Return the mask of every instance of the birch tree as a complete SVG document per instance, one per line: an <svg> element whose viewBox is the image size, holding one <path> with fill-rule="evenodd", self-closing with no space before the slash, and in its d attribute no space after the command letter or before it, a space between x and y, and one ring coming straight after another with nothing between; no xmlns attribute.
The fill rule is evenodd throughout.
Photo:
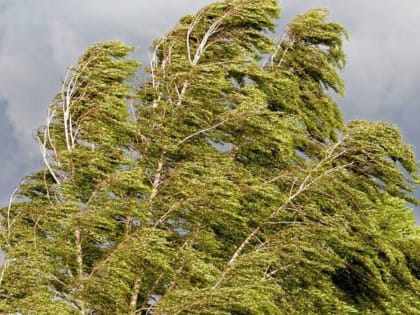
<svg viewBox="0 0 420 315"><path fill-rule="evenodd" d="M0 311L6 314L239 314L420 314L419 231L415 226L411 206L418 203L412 194L418 182L417 165L411 147L404 142L396 126L380 122L354 121L344 124L333 93L344 94L344 86L339 74L345 64L343 42L348 36L342 25L329 21L327 9L315 9L297 16L289 25L278 41L272 40L280 10L275 0L233 0L212 3L195 14L183 17L173 29L152 44L150 65L145 67L145 78L141 83L133 80L138 63L128 59L131 48L117 42L100 43L89 48L69 71L57 96L49 109L46 125L38 130L38 137L45 168L28 176L17 189L9 206L2 210L1 232L6 261L0 272Z"/></svg>

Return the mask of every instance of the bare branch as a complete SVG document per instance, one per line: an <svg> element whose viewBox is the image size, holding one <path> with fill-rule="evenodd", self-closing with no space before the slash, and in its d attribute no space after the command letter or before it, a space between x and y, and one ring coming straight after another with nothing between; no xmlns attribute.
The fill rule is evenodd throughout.
<svg viewBox="0 0 420 315"><path fill-rule="evenodd" d="M214 34L218 32L221 25L224 19L230 15L235 9L231 9L226 12L220 17L213 22L207 30L202 39L195 52L193 59L191 61L190 40L190 36L193 29L199 22L201 20L201 16L198 16L192 23L189 28L187 32L187 52L188 58L192 67L195 67L198 63L206 49L208 48L208 44L209 40ZM182 99L187 90L189 85L189 81L187 78L182 85L182 90L178 93L178 98L177 105L180 106L182 105Z"/></svg>
<svg viewBox="0 0 420 315"><path fill-rule="evenodd" d="M277 45L276 46L276 51L271 55L270 60L270 65L273 66L274 64L274 59L277 55L277 52L278 54L280 47L281 49L281 44L282 44L286 37L286 33L285 30L282 34L281 38Z"/></svg>
<svg viewBox="0 0 420 315"><path fill-rule="evenodd" d="M152 80L152 86L156 88L157 86L156 75L156 71L158 64L158 62L157 53L160 47L165 41L166 40L168 35L165 35L159 42L155 47L153 51L152 56L150 60L150 68Z"/></svg>
<svg viewBox="0 0 420 315"><path fill-rule="evenodd" d="M162 38L156 46L152 54L150 62L150 68L153 88L155 89L156 97L153 101L152 107L157 108L158 104L162 97L162 93L160 90L161 83L158 74L159 74L158 69L159 61L157 55L159 49L162 44L167 40L168 34ZM165 76L166 67L171 61L173 44L169 46L167 55L161 60L160 71L162 76Z"/></svg>
<svg viewBox="0 0 420 315"><path fill-rule="evenodd" d="M287 53L290 48L290 47L294 45L294 41L292 40L288 46L284 49L282 56L277 64L277 66L280 66L284 61Z"/></svg>
<svg viewBox="0 0 420 315"><path fill-rule="evenodd" d="M47 117L46 134L44 132L44 137L46 135L47 141L44 140L44 146L46 146L48 140L48 143L51 147L54 153L54 158L58 165L60 166L60 162L58 156L56 148L53 141L52 140L50 132L50 127L53 120L55 116L56 111L55 110L51 110L51 106L48 110Z"/></svg>
<svg viewBox="0 0 420 315"><path fill-rule="evenodd" d="M23 179L15 188L10 196L7 211L7 219L6 217L7 223L7 230L6 234L7 236L5 242L10 246L9 242L10 238L11 229L14 222L11 218L11 210L14 199L15 199L20 187L25 181ZM1 219L0 222L1 224Z"/></svg>
<svg viewBox="0 0 420 315"><path fill-rule="evenodd" d="M72 147L70 142L69 129L69 119L71 104L71 91L74 91L74 86L72 87L74 83L74 78L70 78L73 70L72 68L69 68L66 75L66 79L69 78L71 79L69 81L65 80L63 83L62 90L62 102L63 118L65 138L67 149L69 151L71 151Z"/></svg>
<svg viewBox="0 0 420 315"><path fill-rule="evenodd" d="M187 80L185 81L184 82L181 90L180 93L177 87L176 90L176 91L178 95L178 98L177 105L180 106L182 105L182 100L183 96L185 93L189 85L189 81Z"/></svg>
<svg viewBox="0 0 420 315"><path fill-rule="evenodd" d="M289 178L291 177L286 174L288 173L276 176L273 178L264 182L263 185L271 184L272 183L284 178L287 179L291 179Z"/></svg>
<svg viewBox="0 0 420 315"><path fill-rule="evenodd" d="M73 130L73 122L71 112L72 107L79 99L73 99L73 97L78 88L78 82L85 69L99 56L95 55L89 59L75 67L70 67L67 72L64 81L62 85L61 94L63 115L63 119L65 138L66 146L68 151L72 151L74 149L75 143L76 138L78 130L77 129L75 133Z"/></svg>
<svg viewBox="0 0 420 315"><path fill-rule="evenodd" d="M1 268L0 279L0 289L4 278L4 276L6 271L9 266L9 261L10 260L6 259L5 260L2 267L0 267Z"/></svg>
<svg viewBox="0 0 420 315"><path fill-rule="evenodd" d="M44 133L44 141L43 143L39 137L38 136L38 140L40 144L40 148L42 156L44 163L48 169L50 174L51 174L57 184L60 184L60 181L54 171L48 159L48 153L46 144L47 134L47 130L45 130Z"/></svg>
<svg viewBox="0 0 420 315"><path fill-rule="evenodd" d="M179 145L187 141L193 137L200 134L214 129L220 126L229 120L227 119L226 119L208 128L204 129L202 129L188 136L181 140L178 144Z"/></svg>
<svg viewBox="0 0 420 315"><path fill-rule="evenodd" d="M192 32L194 28L199 22L201 19L201 17L199 16L191 23L187 32L186 40L187 50L188 59L192 65L193 62L191 56L190 38Z"/></svg>
<svg viewBox="0 0 420 315"><path fill-rule="evenodd" d="M206 49L207 43L210 37L216 33L217 33L224 19L228 16L234 11L230 10L214 21L213 23L208 29L204 35L199 45L196 50L193 61L192 62L192 66L193 66L197 65L203 53Z"/></svg>
<svg viewBox="0 0 420 315"><path fill-rule="evenodd" d="M171 213L175 210L187 200L187 198L184 198L176 202L168 209L166 213L161 216L156 222L154 225L154 227L156 227L163 223Z"/></svg>

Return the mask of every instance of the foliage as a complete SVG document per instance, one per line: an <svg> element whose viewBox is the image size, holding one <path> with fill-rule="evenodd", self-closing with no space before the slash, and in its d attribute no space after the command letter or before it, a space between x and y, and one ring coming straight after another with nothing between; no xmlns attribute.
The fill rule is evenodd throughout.
<svg viewBox="0 0 420 315"><path fill-rule="evenodd" d="M99 43L89 48L69 71L61 92L50 107L47 122L38 132L45 168L25 178L16 193L15 201L2 211L1 233L6 259L0 278L0 309L2 313L43 314L392 314L420 314L420 238L408 203L417 203L410 193L418 182L417 167L411 148L404 143L396 126L380 122L352 121L345 126L331 92L344 94L343 82L339 75L346 62L342 47L347 34L341 25L328 21L328 10L316 9L295 17L277 45L267 35L274 30L279 11L276 0L232 0L210 4L195 15L183 17L173 29L152 45L153 56L145 81L134 88L130 84L139 64L127 58L132 49L118 42Z"/></svg>

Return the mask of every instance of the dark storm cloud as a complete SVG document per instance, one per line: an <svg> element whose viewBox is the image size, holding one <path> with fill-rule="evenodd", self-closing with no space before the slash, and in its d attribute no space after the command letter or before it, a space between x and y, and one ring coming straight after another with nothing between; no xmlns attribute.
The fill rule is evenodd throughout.
<svg viewBox="0 0 420 315"><path fill-rule="evenodd" d="M20 180L29 170L35 166L36 162L30 159L27 159L23 153L25 149L19 141L16 135L13 124L12 124L7 115L7 110L8 104L6 100L0 98L0 134L2 135L0 138L0 155L2 159L0 173L0 199L0 205L5 205L8 201L10 192L19 184Z"/></svg>
<svg viewBox="0 0 420 315"><path fill-rule="evenodd" d="M117 39L140 48L136 52L136 56L144 62L148 60L147 49L152 40L166 32L182 15L194 12L211 1L207 0L156 0L152 1L138 0L72 0L62 1L52 0L32 1L0 0L0 95L8 99L7 115L9 127L13 127L15 138L11 138L10 133L0 133L1 143L19 142L21 155L30 160L38 160L38 146L32 139L33 131L43 122L48 104L59 89L60 81L66 70L86 48L94 42ZM420 156L420 140L417 136L420 130L418 122L420 95L420 58L418 52L420 45L420 2L416 0L393 1L389 0L356 0L348 1L326 0L279 0L283 9L279 30L297 14L315 7L330 7L332 19L342 23L350 33L351 40L346 45L348 63L344 74L347 90L345 98L339 101L346 119L363 119L392 121L401 128L407 141L415 145ZM18 163L11 158L8 162L4 161L0 167L1 174L6 172L5 167ZM0 113L3 125L5 113Z"/></svg>
<svg viewBox="0 0 420 315"><path fill-rule="evenodd" d="M10 103L9 114L12 121L18 128L19 135L35 150L31 138L33 131L43 120L47 106L59 88L60 78L64 76L65 71L88 46L95 42L118 39L133 45L146 48L153 38L163 33L183 14L189 11L194 11L207 2L186 0L170 1L139 1L125 0L116 2L109 0L94 0L86 1L78 0L62 1L44 0L42 1L16 1L6 6L6 2L2 2L7 9L0 11L0 28L2 32L0 47L0 92L8 98Z"/></svg>

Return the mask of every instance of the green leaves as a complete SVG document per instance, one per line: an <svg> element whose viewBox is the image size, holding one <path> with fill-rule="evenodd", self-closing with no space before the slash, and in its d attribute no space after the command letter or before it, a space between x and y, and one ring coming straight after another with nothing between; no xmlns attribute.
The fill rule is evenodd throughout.
<svg viewBox="0 0 420 315"><path fill-rule="evenodd" d="M329 89L343 96L344 86L339 71L343 69L345 62L345 56L343 50L343 41L348 35L341 25L328 21L328 11L324 9L316 9L297 16L289 25L287 30L281 39L274 54L268 60L265 67L270 76L262 82L261 88L268 92L270 106L272 110L284 112L297 116L297 118L311 136L322 141L330 138L335 139L337 129L341 129L343 125L341 115L331 96L325 92Z"/></svg>

